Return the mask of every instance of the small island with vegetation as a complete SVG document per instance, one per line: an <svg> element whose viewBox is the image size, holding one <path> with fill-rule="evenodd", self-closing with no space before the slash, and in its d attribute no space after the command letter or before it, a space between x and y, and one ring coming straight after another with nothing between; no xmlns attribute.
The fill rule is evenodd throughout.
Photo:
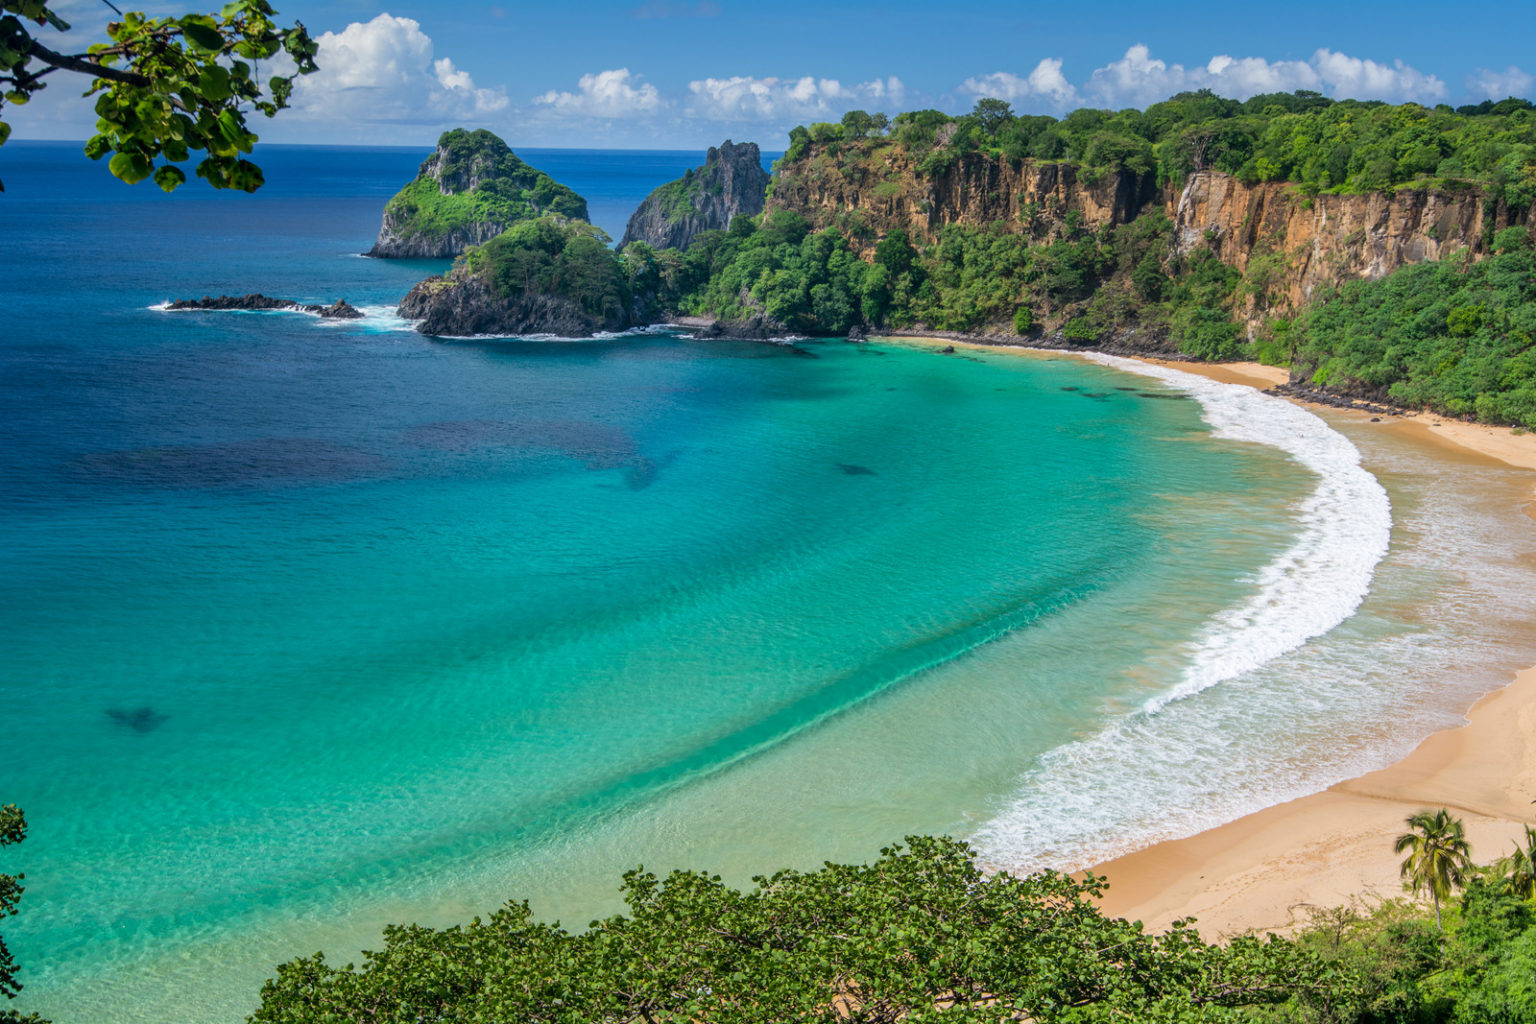
<svg viewBox="0 0 1536 1024"><path fill-rule="evenodd" d="M472 246L489 241L517 223L549 213L585 221L588 215L585 198L520 160L500 138L486 130L453 129L441 135L435 152L424 161L417 176L386 204L378 239L366 255L385 258L453 258Z"/></svg>

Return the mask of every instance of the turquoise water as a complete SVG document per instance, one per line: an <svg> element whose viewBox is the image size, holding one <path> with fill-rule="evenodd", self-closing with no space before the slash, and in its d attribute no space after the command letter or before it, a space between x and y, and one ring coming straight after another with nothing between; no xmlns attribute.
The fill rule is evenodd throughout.
<svg viewBox="0 0 1536 1024"><path fill-rule="evenodd" d="M6 239L15 331L5 337L0 497L6 745L0 799L25 807L33 833L11 856L29 875L22 915L4 926L29 985L20 1007L75 1021L239 1020L274 963L322 948L346 960L391 921L451 922L517 897L573 925L614 908L617 873L635 865L709 867L737 880L790 863L865 857L908 832L973 836L992 864L1074 866L1153 835L1191 829L1355 770L1358 750L1383 757L1442 720L1522 653L1494 640L1521 610L1522 575L1494 578L1505 478L1488 468L1486 508L1449 500L1466 482L1436 477L1412 451L1356 446L1309 415L1253 393L1062 359L810 339L791 347L693 342L666 332L575 342L426 340L390 315L390 301L430 267L358 259L386 198L420 153L276 150L268 177L294 184L256 197L159 197L101 186L63 152L32 146L21 152L58 181L5 169L21 227ZM180 294L256 289L310 301L346 296L370 315L341 325L292 314L163 313L154 306ZM1402 666L1462 674L1434 700ZM1420 614L1430 600L1461 609L1438 624Z"/></svg>

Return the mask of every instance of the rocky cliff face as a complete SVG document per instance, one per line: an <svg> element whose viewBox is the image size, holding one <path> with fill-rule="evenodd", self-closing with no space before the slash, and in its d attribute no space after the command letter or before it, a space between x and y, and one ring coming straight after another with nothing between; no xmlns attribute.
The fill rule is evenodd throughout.
<svg viewBox="0 0 1536 1024"><path fill-rule="evenodd" d="M878 239L898 228L918 237L931 236L948 223L979 227L999 222L1014 232L1044 239L1059 237L1070 220L1088 228L1126 223L1160 197L1153 176L1113 172L1089 178L1071 164L1014 162L977 153L962 156L934 178L920 173L909 154L892 144L854 162L821 151L780 170L767 207L796 211L818 227L840 225L863 255L869 255Z"/></svg>
<svg viewBox="0 0 1536 1024"><path fill-rule="evenodd" d="M629 219L620 247L635 241L643 241L656 249L673 248L684 249L703 231L725 229L737 214L753 216L763 211L769 176L762 168L759 146L755 143L734 144L727 139L719 148L709 148L704 167L689 171L683 178L654 190Z"/></svg>
<svg viewBox="0 0 1536 1024"><path fill-rule="evenodd" d="M1398 190L1392 194L1306 196L1282 182L1247 185L1225 174L1201 172L1193 174L1177 197L1170 197L1168 212L1175 222L1177 247L1181 253L1208 246L1226 263L1246 273L1255 257L1275 256L1276 297L1292 309L1299 308L1316 292L1354 278L1378 279L1406 264L1440 259L1464 248L1476 257L1484 252L1485 230L1530 223L1536 210L1519 211L1488 201L1480 191Z"/></svg>
<svg viewBox="0 0 1536 1024"><path fill-rule="evenodd" d="M588 217L585 199L519 159L500 138L485 130L469 131L457 129L443 134L434 153L421 164L417 178L400 191L385 207L381 229L373 248L365 255L387 258L451 258L502 233L514 223L551 212L582 221Z"/></svg>
<svg viewBox="0 0 1536 1024"><path fill-rule="evenodd" d="M1297 309L1317 291L1356 278L1377 279L1408 263L1438 259L1463 249L1479 257L1490 234L1510 225L1536 223L1536 207L1517 211L1485 198L1480 190L1451 191L1400 189L1392 194L1306 196L1284 182L1247 185L1226 174L1198 171L1179 192L1159 190L1153 176L1111 172L1091 175L1069 164L1012 161L976 152L958 158L937 176L923 175L900 145L892 144L855 154L835 153L821 146L780 170L767 208L794 210L818 228L838 226L867 260L879 239L899 228L917 239L932 238L944 225L1001 226L1044 242L1069 234L1073 225L1091 229L1126 223L1151 210L1163 208L1175 225L1177 250L1183 254L1207 245L1226 263L1245 273L1255 258L1269 258L1273 267L1269 304Z"/></svg>
<svg viewBox="0 0 1536 1024"><path fill-rule="evenodd" d="M401 317L417 321L416 329L425 335L458 337L550 334L562 337L586 337L600 331L618 331L637 325L637 319L630 311L614 310L606 316L592 316L570 299L553 294L528 294L513 298L500 297L483 277L460 263L446 275L428 278L414 286L397 308Z"/></svg>

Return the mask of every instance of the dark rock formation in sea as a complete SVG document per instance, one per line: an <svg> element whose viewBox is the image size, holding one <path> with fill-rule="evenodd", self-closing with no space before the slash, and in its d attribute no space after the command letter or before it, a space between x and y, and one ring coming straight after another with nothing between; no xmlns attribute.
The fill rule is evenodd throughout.
<svg viewBox="0 0 1536 1024"><path fill-rule="evenodd" d="M610 310L606 316L592 315L570 298L559 294L530 292L514 296L499 295L485 275L460 264L447 274L422 281L412 288L397 308L401 317L417 321L416 329L426 335L455 337L551 334L563 337L586 337L600 331L618 331L636 325L633 317L623 310Z"/></svg>
<svg viewBox="0 0 1536 1024"><path fill-rule="evenodd" d="M274 298L258 293L251 293L243 296L223 296L178 300L169 303L165 308L172 311L193 310L241 311L293 311L314 314L326 319L359 319L365 315L343 299L339 299L330 306L300 303L295 301Z"/></svg>
<svg viewBox="0 0 1536 1024"><path fill-rule="evenodd" d="M724 230L738 213L752 216L762 212L770 177L762 167L759 146L755 143L734 144L727 139L719 148L709 148L704 166L687 172L684 177L657 188L641 204L629 220L620 248L634 241L643 241L655 249L673 248L684 249L700 234L709 230Z"/></svg>
<svg viewBox="0 0 1536 1024"><path fill-rule="evenodd" d="M741 320L718 320L699 324L695 337L703 339L767 341L779 341L794 333L786 324L762 314L756 314Z"/></svg>
<svg viewBox="0 0 1536 1024"><path fill-rule="evenodd" d="M380 233L368 256L390 258L452 258L498 235L517 222L552 213L578 220L587 220L587 203L580 195L520 160L501 139L489 131L456 129L441 135L435 152L422 163L417 176L386 204Z"/></svg>

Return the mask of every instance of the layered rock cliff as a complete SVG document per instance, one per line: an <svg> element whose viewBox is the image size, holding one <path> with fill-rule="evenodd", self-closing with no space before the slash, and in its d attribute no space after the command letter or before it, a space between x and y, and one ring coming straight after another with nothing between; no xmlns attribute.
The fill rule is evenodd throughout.
<svg viewBox="0 0 1536 1024"><path fill-rule="evenodd" d="M768 200L768 210L785 209L801 214L816 227L839 226L866 258L880 238L899 228L918 238L934 235L948 223L979 227L1000 223L1008 230L1043 240L1059 236L1072 225L1094 229L1128 222L1160 198L1154 176L1119 172L1090 175L1070 164L1012 161L975 152L960 157L936 175L922 173L912 155L897 145L885 145L857 158L821 151L781 168Z"/></svg>
<svg viewBox="0 0 1536 1024"><path fill-rule="evenodd" d="M1285 183L1245 184L1230 175L1207 171L1193 173L1180 190L1159 188L1153 174L1086 170L1070 164L1008 159L979 152L958 156L942 171L925 173L902 147L894 143L856 150L815 147L799 159L782 166L770 192L768 210L793 210L817 228L837 227L866 261L879 240L898 228L918 240L932 239L948 224L999 228L1044 242L1130 221L1161 208L1175 224L1175 249L1182 256L1207 246L1224 262L1245 274L1256 257L1269 258L1269 305L1297 309L1321 290L1355 278L1377 279L1406 264L1438 259L1464 249L1477 259L1494 233L1508 226L1536 224L1536 209L1511 209L1473 186L1457 191L1407 188L1359 195L1307 195Z"/></svg>
<svg viewBox="0 0 1536 1024"><path fill-rule="evenodd" d="M488 131L455 129L441 135L435 152L422 163L417 176L385 206L381 230L369 256L391 258L451 258L498 235L517 222L552 213L579 220L588 218L586 202L581 196L520 160L501 139Z"/></svg>
<svg viewBox="0 0 1536 1024"><path fill-rule="evenodd" d="M699 235L708 230L725 230L736 215L755 216L763 211L766 192L770 177L762 167L759 146L755 143L734 144L727 139L720 147L708 149L704 166L691 170L682 178L657 188L641 204L629 219L620 247L635 241L643 241L655 249L673 248L684 249Z"/></svg>
<svg viewBox="0 0 1536 1024"><path fill-rule="evenodd" d="M1314 293L1354 278L1378 279L1407 264L1436 260L1465 249L1474 259L1484 254L1487 239L1502 228L1536 221L1536 207L1519 211L1487 198L1481 190L1403 189L1359 195L1306 195L1284 183L1245 184L1228 175L1198 171L1168 203L1175 224L1177 249L1184 253L1207 246L1225 262L1245 274L1256 257L1275 255L1275 299L1292 309L1300 308Z"/></svg>

